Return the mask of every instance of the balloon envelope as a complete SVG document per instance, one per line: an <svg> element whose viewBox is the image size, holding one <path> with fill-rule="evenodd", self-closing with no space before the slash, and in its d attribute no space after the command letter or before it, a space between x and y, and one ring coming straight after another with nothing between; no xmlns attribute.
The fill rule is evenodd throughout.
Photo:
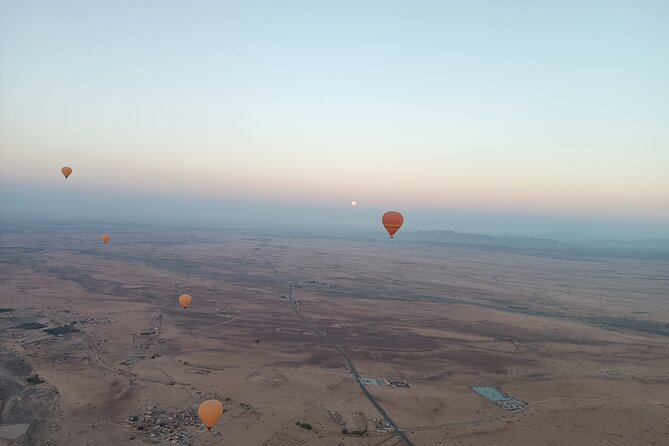
<svg viewBox="0 0 669 446"><path fill-rule="evenodd" d="M70 167L64 166L66 167L62 167L61 171L63 175L64 175L66 179L70 176L72 172L72 168Z"/></svg>
<svg viewBox="0 0 669 446"><path fill-rule="evenodd" d="M110 241L110 237L109 234L105 233L103 234L102 234L100 238L105 245Z"/></svg>
<svg viewBox="0 0 669 446"><path fill-rule="evenodd" d="M188 307L192 301L192 296L187 294L184 294L179 297L179 302L184 309Z"/></svg>
<svg viewBox="0 0 669 446"><path fill-rule="evenodd" d="M403 223L403 218L402 214L396 211L389 211L384 213L382 218L382 222L384 226L388 232L391 238L393 238L395 233L399 230Z"/></svg>
<svg viewBox="0 0 669 446"><path fill-rule="evenodd" d="M207 400L200 404L198 411L198 415L207 428L211 429L221 417L223 413L224 409L223 404L216 400Z"/></svg>

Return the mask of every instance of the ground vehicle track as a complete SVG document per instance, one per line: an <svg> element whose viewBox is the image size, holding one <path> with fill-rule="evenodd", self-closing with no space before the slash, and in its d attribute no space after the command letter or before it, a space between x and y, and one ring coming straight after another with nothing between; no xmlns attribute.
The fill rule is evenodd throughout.
<svg viewBox="0 0 669 446"><path fill-rule="evenodd" d="M322 331L311 322L303 315L300 312L293 298L293 285L279 273L273 264L263 256L259 255L271 269L276 277L286 285L289 289L288 296L288 300L294 312L304 323L308 325L329 343L344 359L349 369L354 376L361 390L365 396L375 408L377 411L393 428L400 441L407 446L413 446L413 443L408 439L403 430L397 426L383 408L360 380L360 375L350 359L345 352Z"/></svg>

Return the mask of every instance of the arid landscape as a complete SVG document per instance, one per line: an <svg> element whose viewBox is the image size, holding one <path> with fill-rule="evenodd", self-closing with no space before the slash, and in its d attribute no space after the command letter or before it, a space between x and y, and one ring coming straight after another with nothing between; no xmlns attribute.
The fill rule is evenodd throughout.
<svg viewBox="0 0 669 446"><path fill-rule="evenodd" d="M140 226L105 227L112 237L108 247L100 243L98 226L6 224L0 227L0 445L97 445L144 444L297 446L322 445L495 445L669 445L669 257L664 254L617 253L483 246L427 242L408 232L391 241L380 232L359 239L253 231ZM221 422L209 433L195 415L200 401L217 398L226 406ZM474 392L471 386L491 386L527 405L521 410L506 410ZM398 435L362 391L346 357L365 381L364 387L406 438ZM190 307L182 310L176 298L184 292L194 296Z"/></svg>

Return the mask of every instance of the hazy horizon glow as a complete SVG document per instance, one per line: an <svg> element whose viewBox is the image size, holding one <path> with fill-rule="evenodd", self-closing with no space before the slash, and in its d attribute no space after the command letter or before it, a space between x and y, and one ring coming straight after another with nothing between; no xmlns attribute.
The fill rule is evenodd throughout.
<svg viewBox="0 0 669 446"><path fill-rule="evenodd" d="M252 2L66 2L0 1L0 186L5 189L0 212L15 213L22 189L31 185L45 201L65 187L59 169L66 164L75 169L66 186L122 197L132 193L184 202L190 199L285 203L301 206L348 207L356 199L359 207L408 209L428 213L508 214L659 223L669 223L669 58L669 3L661 1L573 2ZM104 211L91 206L93 216Z"/></svg>

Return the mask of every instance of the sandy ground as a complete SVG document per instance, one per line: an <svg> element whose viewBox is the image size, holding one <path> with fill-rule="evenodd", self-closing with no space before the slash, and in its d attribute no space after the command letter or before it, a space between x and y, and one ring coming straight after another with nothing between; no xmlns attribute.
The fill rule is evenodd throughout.
<svg viewBox="0 0 669 446"><path fill-rule="evenodd" d="M372 393L415 445L669 445L669 336L664 329L669 323L669 266L666 261L647 259L542 257L504 252L402 244L391 241L367 242L130 227L113 230L110 246L103 246L90 228L4 228L0 234L0 307L11 311L0 312L0 429L16 432L10 425L29 423L28 431L14 439L0 437L0 445L53 445L184 444L197 445L394 445L398 438L376 430L377 412L361 393L338 352L295 315L284 296L291 282L301 313L346 351L364 377L405 379L411 388L369 386ZM186 425L169 420L191 416L201 400L219 398L227 409L213 435L196 422ZM530 405L519 412L506 411L472 392L471 385L492 384ZM368 421L368 433L362 436L344 435L331 412L350 415L361 411ZM58 335L19 325L34 322L49 328L71 325L79 331ZM184 311L177 303L179 293L193 294L193 305ZM36 374L43 382L29 385L27 379ZM149 421L131 421L153 414ZM298 426L309 422L311 430Z"/></svg>

